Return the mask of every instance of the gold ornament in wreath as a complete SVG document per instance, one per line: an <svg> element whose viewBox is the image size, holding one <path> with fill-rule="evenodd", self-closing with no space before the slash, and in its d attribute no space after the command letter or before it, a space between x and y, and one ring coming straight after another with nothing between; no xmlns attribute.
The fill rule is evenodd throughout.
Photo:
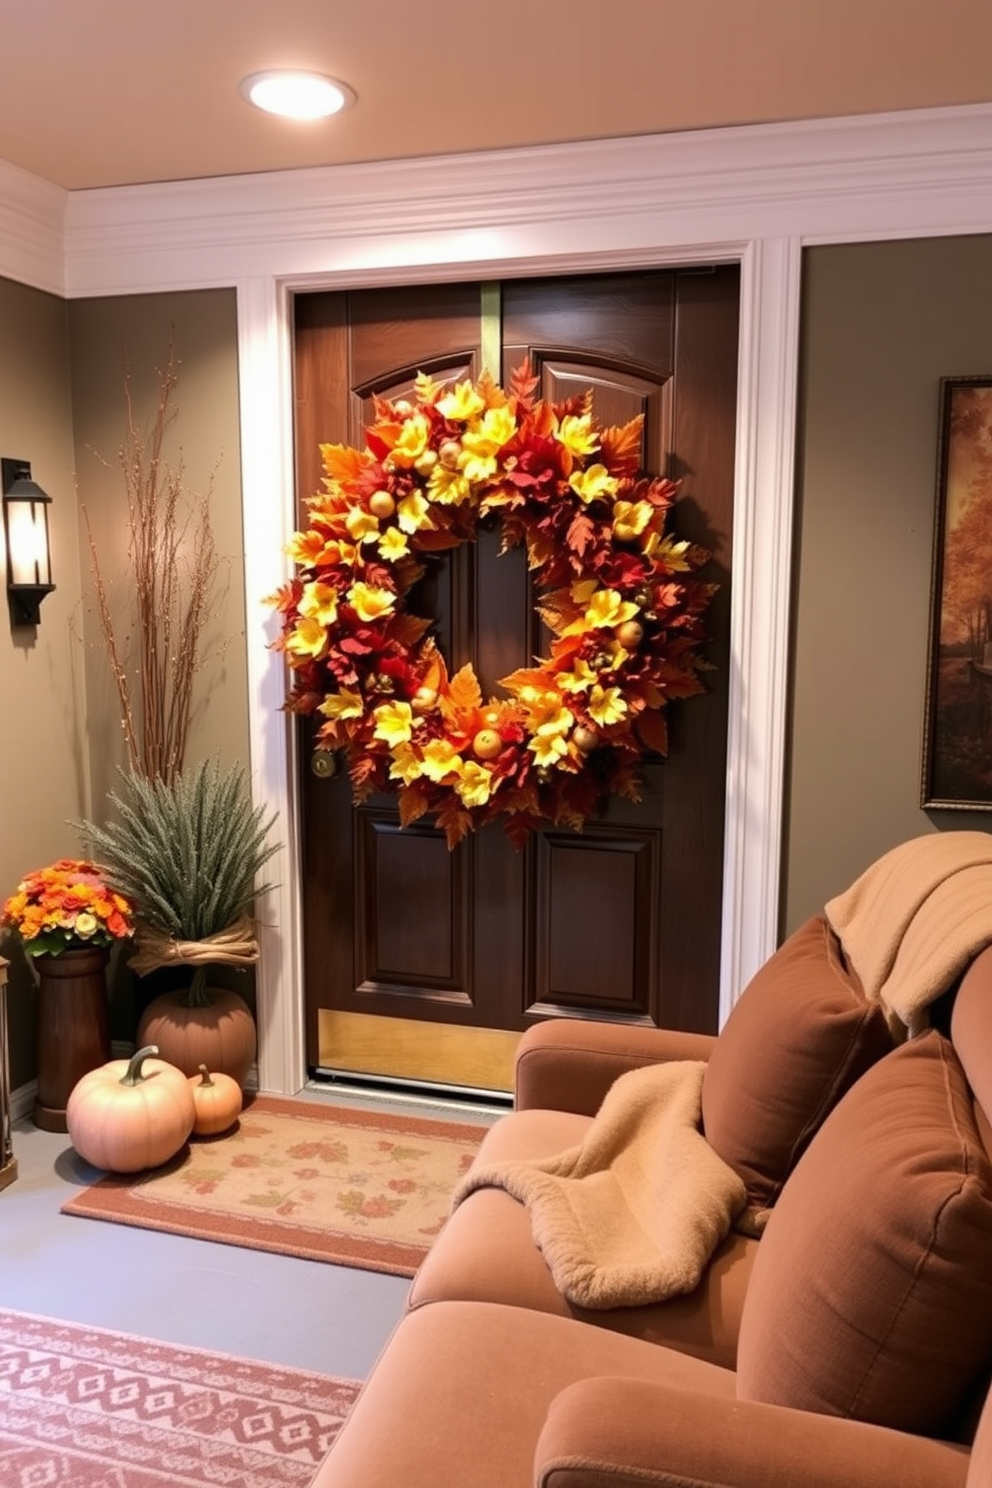
<svg viewBox="0 0 992 1488"><path fill-rule="evenodd" d="M637 800L644 755L667 752L666 704L702 691L704 613L715 587L696 576L711 554L665 530L679 485L639 471L642 420L604 429L594 422L591 393L554 404L536 397L537 380L524 362L505 390L486 374L451 388L419 374L413 401L376 399L364 449L323 444L324 489L309 500L309 526L288 545L298 571L268 602L281 612L280 648L293 674L287 709L321 716L317 747L343 752L357 803L375 792L396 792L403 826L431 812L451 848L479 825L499 819L518 846L543 822L580 829L612 793ZM484 699L471 664L451 675L430 633L432 621L406 609L428 556L473 541L480 519L499 518L504 550L525 543L538 591L537 608L553 638L546 656L500 680L501 696Z"/></svg>

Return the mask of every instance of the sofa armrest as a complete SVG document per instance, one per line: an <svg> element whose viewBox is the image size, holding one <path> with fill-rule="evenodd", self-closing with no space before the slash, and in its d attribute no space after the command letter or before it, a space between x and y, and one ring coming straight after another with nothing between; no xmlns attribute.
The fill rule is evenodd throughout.
<svg viewBox="0 0 992 1488"><path fill-rule="evenodd" d="M647 1065L678 1060L708 1060L716 1036L597 1021L563 1018L535 1024L523 1034L518 1047L515 1066L514 1099L515 1109L553 1109L591 1116L595 1114L609 1088L622 1073Z"/></svg>
<svg viewBox="0 0 992 1488"><path fill-rule="evenodd" d="M970 1455L966 1447L840 1418L726 1398L637 1379L602 1377L569 1385L552 1402L536 1449L534 1482L541 1488L644 1488L782 1488L909 1488L965 1488Z"/></svg>

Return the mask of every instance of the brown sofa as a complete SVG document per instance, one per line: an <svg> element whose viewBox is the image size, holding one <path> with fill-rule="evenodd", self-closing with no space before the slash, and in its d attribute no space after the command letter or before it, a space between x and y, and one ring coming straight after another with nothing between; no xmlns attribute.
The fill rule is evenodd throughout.
<svg viewBox="0 0 992 1488"><path fill-rule="evenodd" d="M618 1484L700 1488L991 1488L992 1476L992 949L984 951L932 1009L931 1030L898 1043L878 1002L867 1000L825 919L817 916L787 941L745 991L718 1038L580 1022L552 1022L531 1030L520 1043L513 1110L489 1131L477 1162L547 1156L582 1140L613 1081L634 1067L670 1060L706 1060L701 1101L705 1138L744 1181L751 1207L768 1218L760 1240L731 1230L693 1293L646 1306L584 1312L561 1296L532 1237L528 1211L500 1187L478 1189L457 1206L412 1284L408 1307L313 1485L318 1488L599 1488Z"/></svg>

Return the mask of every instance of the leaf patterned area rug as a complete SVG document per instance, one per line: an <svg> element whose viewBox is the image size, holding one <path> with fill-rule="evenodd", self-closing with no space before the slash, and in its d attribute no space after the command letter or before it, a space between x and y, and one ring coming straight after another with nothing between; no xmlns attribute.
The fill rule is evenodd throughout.
<svg viewBox="0 0 992 1488"><path fill-rule="evenodd" d="M0 1311L0 1482L10 1488L173 1488L217 1488L222 1483L244 1488L306 1488L332 1444L360 1389L358 1382L11 1311Z"/></svg>
<svg viewBox="0 0 992 1488"><path fill-rule="evenodd" d="M108 1175L62 1205L61 1212L403 1276L412 1276L447 1216L452 1192L471 1162L485 1132L484 1127L413 1116L331 1106L314 1101L259 1095L249 1099L233 1130L213 1138L193 1138L169 1164L135 1175Z"/></svg>

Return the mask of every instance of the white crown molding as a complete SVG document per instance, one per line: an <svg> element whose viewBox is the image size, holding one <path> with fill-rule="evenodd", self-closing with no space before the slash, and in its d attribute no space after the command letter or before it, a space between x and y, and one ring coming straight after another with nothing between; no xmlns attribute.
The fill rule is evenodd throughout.
<svg viewBox="0 0 992 1488"><path fill-rule="evenodd" d="M316 275L388 276L396 267L488 264L497 273L573 251L577 232L586 254L661 250L683 244L793 237L807 243L992 230L992 104L967 107L697 132L131 187L72 192L66 207L66 286L70 297L226 285L263 274L294 280Z"/></svg>
<svg viewBox="0 0 992 1488"><path fill-rule="evenodd" d="M58 295L65 294L65 259L63 229L68 192L0 159L0 276Z"/></svg>

